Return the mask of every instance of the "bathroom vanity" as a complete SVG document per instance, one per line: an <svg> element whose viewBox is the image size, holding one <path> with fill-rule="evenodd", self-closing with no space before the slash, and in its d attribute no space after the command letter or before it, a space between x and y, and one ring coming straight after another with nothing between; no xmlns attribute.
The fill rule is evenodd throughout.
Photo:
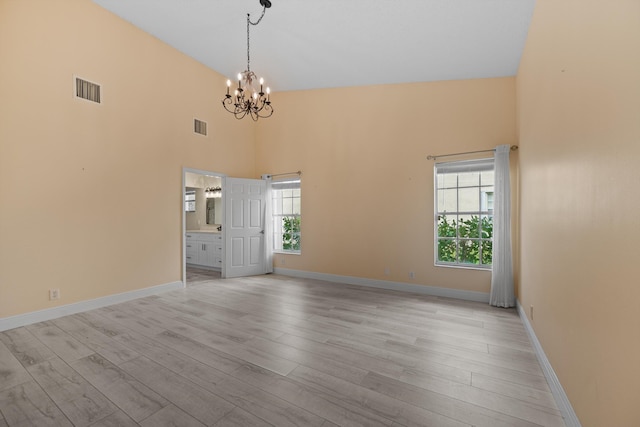
<svg viewBox="0 0 640 427"><path fill-rule="evenodd" d="M196 230L186 232L186 263L190 265L197 266L221 269L222 265L222 237L221 233L217 231Z"/></svg>

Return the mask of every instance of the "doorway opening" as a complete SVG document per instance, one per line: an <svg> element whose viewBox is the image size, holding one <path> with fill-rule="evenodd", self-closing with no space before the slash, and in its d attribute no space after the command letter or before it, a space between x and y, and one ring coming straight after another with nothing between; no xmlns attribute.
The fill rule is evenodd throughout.
<svg viewBox="0 0 640 427"><path fill-rule="evenodd" d="M182 242L182 262L183 270L182 279L185 286L191 286L196 284L219 279L223 276L223 251L222 228L224 221L224 211L222 197L222 186L225 175L217 172L183 168L183 175L182 196L183 201Z"/></svg>

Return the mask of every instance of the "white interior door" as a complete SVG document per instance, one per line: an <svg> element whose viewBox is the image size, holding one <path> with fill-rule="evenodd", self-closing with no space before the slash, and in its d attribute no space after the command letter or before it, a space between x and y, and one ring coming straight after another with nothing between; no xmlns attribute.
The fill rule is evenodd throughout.
<svg viewBox="0 0 640 427"><path fill-rule="evenodd" d="M225 177L223 181L223 204L225 212L223 229L224 251L222 277L228 278L264 274L264 218L266 182L261 180Z"/></svg>

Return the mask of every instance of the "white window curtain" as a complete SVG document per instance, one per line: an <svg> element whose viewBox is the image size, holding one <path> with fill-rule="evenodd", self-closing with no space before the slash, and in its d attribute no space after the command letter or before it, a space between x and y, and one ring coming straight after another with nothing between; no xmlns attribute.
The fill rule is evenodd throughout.
<svg viewBox="0 0 640 427"><path fill-rule="evenodd" d="M273 273L273 256L274 252L273 235L273 213L272 202L273 204L272 195L272 179L271 175L263 175L262 177L266 182L266 191L263 217L264 223L264 262L265 274Z"/></svg>
<svg viewBox="0 0 640 427"><path fill-rule="evenodd" d="M511 227L511 215L510 211L511 201L509 159L510 145L501 145L495 148L495 172L493 234L492 272L490 298L490 305L507 308L515 306L514 286L512 260Z"/></svg>

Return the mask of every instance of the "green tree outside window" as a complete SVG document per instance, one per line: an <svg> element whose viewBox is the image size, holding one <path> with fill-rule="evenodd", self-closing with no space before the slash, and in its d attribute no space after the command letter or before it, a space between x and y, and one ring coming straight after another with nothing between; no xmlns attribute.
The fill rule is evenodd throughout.
<svg viewBox="0 0 640 427"><path fill-rule="evenodd" d="M472 216L468 219L462 220L457 223L455 219L450 220L444 215L440 215L438 219L437 231L438 235L438 260L445 262L460 263L482 265L491 265L492 261L492 243L493 227L492 216Z"/></svg>
<svg viewBox="0 0 640 427"><path fill-rule="evenodd" d="M283 217L283 224L282 247L283 250L298 251L300 250L300 217Z"/></svg>

